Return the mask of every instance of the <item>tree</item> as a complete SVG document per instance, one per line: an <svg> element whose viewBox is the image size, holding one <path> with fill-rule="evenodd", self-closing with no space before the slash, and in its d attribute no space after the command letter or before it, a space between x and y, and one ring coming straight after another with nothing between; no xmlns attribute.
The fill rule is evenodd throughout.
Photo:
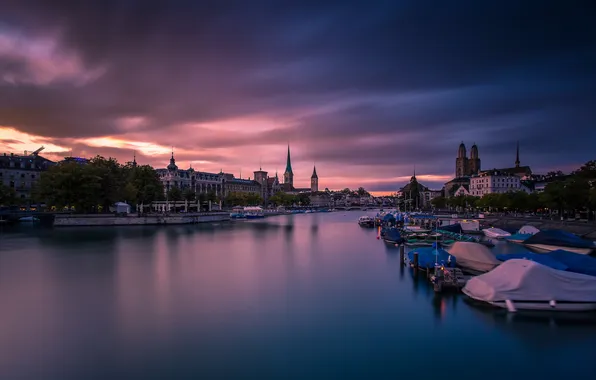
<svg viewBox="0 0 596 380"><path fill-rule="evenodd" d="M0 206L11 206L16 204L17 202L17 195L14 189L4 185L0 184Z"/></svg>
<svg viewBox="0 0 596 380"><path fill-rule="evenodd" d="M170 188L167 195L168 201L172 201L175 202L180 201L183 199L183 195L181 189L176 186L174 186Z"/></svg>
<svg viewBox="0 0 596 380"><path fill-rule="evenodd" d="M442 209L446 207L446 198L442 196L438 196L440 197L436 197L431 200L431 203L433 207L438 209Z"/></svg>
<svg viewBox="0 0 596 380"><path fill-rule="evenodd" d="M190 188L186 188L182 193L182 198L187 201L190 202L194 202L196 199L196 195L195 191Z"/></svg>

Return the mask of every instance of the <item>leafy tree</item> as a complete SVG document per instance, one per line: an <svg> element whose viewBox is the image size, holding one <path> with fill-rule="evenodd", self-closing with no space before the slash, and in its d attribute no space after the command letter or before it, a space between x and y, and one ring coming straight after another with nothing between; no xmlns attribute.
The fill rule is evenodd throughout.
<svg viewBox="0 0 596 380"><path fill-rule="evenodd" d="M432 206L438 209L442 209L446 207L447 201L446 203L446 198L442 196L440 196L432 199L431 202Z"/></svg>
<svg viewBox="0 0 596 380"><path fill-rule="evenodd" d="M196 196L196 192L190 188L186 188L182 193L182 198L185 200L190 202L194 202L197 198Z"/></svg>
<svg viewBox="0 0 596 380"><path fill-rule="evenodd" d="M0 206L11 206L16 204L17 202L17 195L14 189L4 185L0 184Z"/></svg>
<svg viewBox="0 0 596 380"><path fill-rule="evenodd" d="M168 201L172 201L175 202L180 201L184 198L182 192L179 187L175 186L172 186L168 191L167 197Z"/></svg>

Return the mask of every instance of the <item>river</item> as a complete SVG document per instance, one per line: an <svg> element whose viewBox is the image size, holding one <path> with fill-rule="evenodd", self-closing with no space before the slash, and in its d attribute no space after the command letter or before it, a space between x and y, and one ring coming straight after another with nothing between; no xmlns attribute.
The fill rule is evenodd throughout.
<svg viewBox="0 0 596 380"><path fill-rule="evenodd" d="M436 296L424 278L414 279L411 271L400 266L398 249L376 239L376 230L360 228L356 222L362 211L276 216L261 220L232 222L215 225L49 229L27 225L0 230L0 379L14 380L47 379L395 379L407 376L467 379L532 376L555 379L596 374L596 325L591 321L511 316L469 305L462 295ZM494 248L501 251L520 249L504 243Z"/></svg>

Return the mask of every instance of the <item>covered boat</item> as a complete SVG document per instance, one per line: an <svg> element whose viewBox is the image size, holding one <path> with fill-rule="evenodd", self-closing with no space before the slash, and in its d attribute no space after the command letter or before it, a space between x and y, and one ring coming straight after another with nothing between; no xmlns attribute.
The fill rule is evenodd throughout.
<svg viewBox="0 0 596 380"><path fill-rule="evenodd" d="M414 263L414 257L417 252L418 256L418 268L423 269L430 269L434 268L436 263L440 264L444 264L452 267L456 265L456 258L454 257L448 252L440 248L430 247L423 247L421 248L417 248L412 250L407 253L407 258L411 265L415 264Z"/></svg>
<svg viewBox="0 0 596 380"><path fill-rule="evenodd" d="M501 229L492 227L490 228L484 229L482 230L485 236L489 238L501 239L511 235L510 233Z"/></svg>
<svg viewBox="0 0 596 380"><path fill-rule="evenodd" d="M481 244L472 242L455 242L448 252L457 259L457 264L461 267L476 272L484 273L493 269L501 263L490 250L490 249Z"/></svg>
<svg viewBox="0 0 596 380"><path fill-rule="evenodd" d="M438 230L443 231L460 234L464 233L463 232L463 230L461 224L457 223L455 224L453 224L439 227Z"/></svg>
<svg viewBox="0 0 596 380"><path fill-rule="evenodd" d="M510 236L505 237L505 238L508 242L517 243L522 243L530 237L539 232L541 231L535 227L530 225L526 225L521 228L518 232Z"/></svg>
<svg viewBox="0 0 596 380"><path fill-rule="evenodd" d="M524 259L533 261L557 270L561 270L564 271L568 269L567 265L547 255L530 252L506 254L500 254L495 257L501 261L506 261L514 259Z"/></svg>
<svg viewBox="0 0 596 380"><path fill-rule="evenodd" d="M555 260L567 266L567 271L589 275L596 276L596 259L589 256L563 250L555 250L541 255L550 257Z"/></svg>
<svg viewBox="0 0 596 380"><path fill-rule="evenodd" d="M399 244L403 243L405 239L402 238L399 232L396 228L384 228L381 232L381 237L384 241L388 243Z"/></svg>
<svg viewBox="0 0 596 380"><path fill-rule="evenodd" d="M586 255L591 253L596 247L593 242L585 239L583 239L576 235L562 230L546 230L537 233L524 241L524 245L540 252L547 252L561 249L572 252Z"/></svg>
<svg viewBox="0 0 596 380"><path fill-rule="evenodd" d="M505 262L490 272L470 279L462 290L470 298L479 301L485 302L498 307L505 308L512 312L519 310L585 311L596 310L596 277L575 273L556 270L531 260L512 259Z"/></svg>

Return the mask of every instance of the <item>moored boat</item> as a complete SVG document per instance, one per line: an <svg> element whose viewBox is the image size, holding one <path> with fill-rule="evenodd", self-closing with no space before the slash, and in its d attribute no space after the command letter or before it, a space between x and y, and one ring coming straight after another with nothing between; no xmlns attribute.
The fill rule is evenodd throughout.
<svg viewBox="0 0 596 380"><path fill-rule="evenodd" d="M484 273L492 270L501 264L501 263L487 247L481 244L472 242L455 242L448 252L457 259L458 266L463 268L472 273Z"/></svg>
<svg viewBox="0 0 596 380"><path fill-rule="evenodd" d="M257 206L258 207L245 207L244 210L244 214L247 220L248 219L258 219L263 218L265 217L264 212L262 208Z"/></svg>
<svg viewBox="0 0 596 380"><path fill-rule="evenodd" d="M358 224L363 227L374 227L375 225L375 221L372 217L368 216L361 216L358 221Z"/></svg>
<svg viewBox="0 0 596 380"><path fill-rule="evenodd" d="M483 229L482 231L486 237L491 238L498 239L502 239L506 237L511 236L512 235L508 232L498 228L490 227L492 228Z"/></svg>
<svg viewBox="0 0 596 380"><path fill-rule="evenodd" d="M546 230L535 234L523 242L523 245L539 252L548 252L561 249L567 251L587 255L592 253L596 247L592 241L587 240L568 232L560 230Z"/></svg>
<svg viewBox="0 0 596 380"><path fill-rule="evenodd" d="M520 259L513 259L506 261L490 272L470 279L462 290L469 298L501 308L505 308L512 312L520 310L569 311L583 311L596 310L596 277L576 273L557 270L533 261Z"/></svg>

